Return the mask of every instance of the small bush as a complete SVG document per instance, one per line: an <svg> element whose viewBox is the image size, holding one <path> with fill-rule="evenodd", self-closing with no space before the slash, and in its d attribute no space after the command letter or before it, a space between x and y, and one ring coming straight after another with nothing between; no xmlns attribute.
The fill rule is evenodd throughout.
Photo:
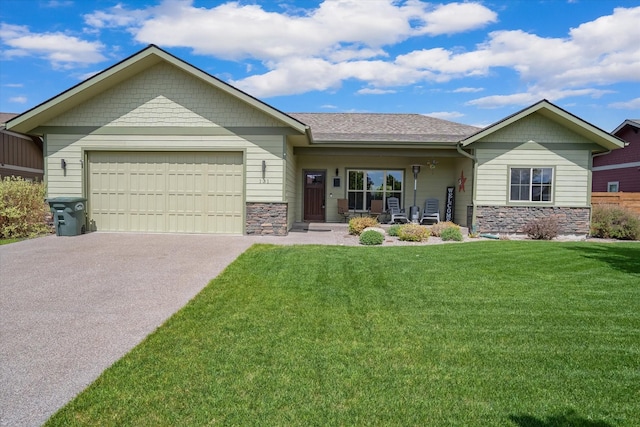
<svg viewBox="0 0 640 427"><path fill-rule="evenodd" d="M387 231L390 237L391 236L397 237L399 233L401 226L400 224L393 224L395 225L391 225Z"/></svg>
<svg viewBox="0 0 640 427"><path fill-rule="evenodd" d="M17 238L32 237L40 234L44 234L50 231L45 221L45 217L49 211L48 206L44 200L45 196L45 187L43 183L34 183L19 177L5 177L0 182L0 238Z"/></svg>
<svg viewBox="0 0 640 427"><path fill-rule="evenodd" d="M640 239L640 219L637 214L629 210L613 205L594 205L592 212L592 217L590 230L590 234L594 237L619 239L624 240L636 240Z"/></svg>
<svg viewBox="0 0 640 427"><path fill-rule="evenodd" d="M360 235L365 228L374 227L378 227L379 225L378 221L374 218L368 217L358 217L352 218L349 222L349 234L356 235Z"/></svg>
<svg viewBox="0 0 640 427"><path fill-rule="evenodd" d="M445 229L441 232L440 236L443 241L462 241L463 237L461 232L459 228L453 227L449 227Z"/></svg>
<svg viewBox="0 0 640 427"><path fill-rule="evenodd" d="M459 230L460 226L452 222L448 221L446 222L440 222L432 225L430 228L431 235L437 237L441 237L441 234L443 230L450 228L455 228Z"/></svg>
<svg viewBox="0 0 640 427"><path fill-rule="evenodd" d="M359 239L360 240L360 244L365 245L381 245L384 240L384 236L380 232L373 230L367 230L362 232Z"/></svg>
<svg viewBox="0 0 640 427"><path fill-rule="evenodd" d="M523 232L527 234L529 238L537 240L550 240L558 236L559 230L559 225L557 219L553 217L550 218L538 219L528 222L523 228Z"/></svg>
<svg viewBox="0 0 640 427"><path fill-rule="evenodd" d="M405 224L400 227L398 234L399 239L403 241L410 241L419 242L428 239L430 233L428 228L424 226L416 224Z"/></svg>

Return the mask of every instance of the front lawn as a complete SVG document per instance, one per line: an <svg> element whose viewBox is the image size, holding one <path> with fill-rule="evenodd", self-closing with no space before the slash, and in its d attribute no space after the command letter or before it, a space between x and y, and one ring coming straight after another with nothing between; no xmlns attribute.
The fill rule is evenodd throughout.
<svg viewBox="0 0 640 427"><path fill-rule="evenodd" d="M640 424L640 243L614 244L500 241L447 245L378 248L310 246L253 246L184 308L134 350L107 370L95 383L49 420L48 425L155 425L323 426L327 425L434 426L625 426Z"/></svg>

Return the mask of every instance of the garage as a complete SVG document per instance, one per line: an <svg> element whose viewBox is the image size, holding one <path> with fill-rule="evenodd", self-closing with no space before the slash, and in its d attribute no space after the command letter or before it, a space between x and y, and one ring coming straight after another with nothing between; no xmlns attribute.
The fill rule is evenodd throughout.
<svg viewBox="0 0 640 427"><path fill-rule="evenodd" d="M94 151L88 153L88 187L90 228L100 231L111 231L242 234L244 198L243 152L126 152Z"/></svg>

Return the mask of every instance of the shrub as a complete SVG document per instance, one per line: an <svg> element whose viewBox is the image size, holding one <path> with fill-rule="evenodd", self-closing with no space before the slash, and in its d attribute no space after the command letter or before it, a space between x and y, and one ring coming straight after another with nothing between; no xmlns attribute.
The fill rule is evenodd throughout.
<svg viewBox="0 0 640 427"><path fill-rule="evenodd" d="M440 236L443 241L462 241L463 237L459 227L450 227L446 228L441 232Z"/></svg>
<svg viewBox="0 0 640 427"><path fill-rule="evenodd" d="M44 200L45 194L45 187L43 183L34 183L19 177L5 177L0 182L0 238L18 238L31 237L49 232L49 228L45 221L45 217L49 210L48 206Z"/></svg>
<svg viewBox="0 0 640 427"><path fill-rule="evenodd" d="M395 225L391 225L387 231L390 237L391 236L397 237L399 233L401 226L400 224L393 224Z"/></svg>
<svg viewBox="0 0 640 427"><path fill-rule="evenodd" d="M381 245L384 240L384 235L377 231L373 230L367 230L362 232L359 239L360 240L360 244L365 245Z"/></svg>
<svg viewBox="0 0 640 427"><path fill-rule="evenodd" d="M352 218L349 222L349 234L360 235L365 228L374 227L378 227L379 225L378 221L374 218L368 217L358 217Z"/></svg>
<svg viewBox="0 0 640 427"><path fill-rule="evenodd" d="M559 225L557 219L553 217L550 218L538 219L531 221L524 225L523 230L528 236L529 238L537 240L550 240L558 236L559 230Z"/></svg>
<svg viewBox="0 0 640 427"><path fill-rule="evenodd" d="M405 224L400 227L398 234L399 239L403 241L410 241L419 242L428 239L430 233L428 228L424 226L416 224Z"/></svg>
<svg viewBox="0 0 640 427"><path fill-rule="evenodd" d="M446 222L440 222L432 225L430 228L431 235L437 237L441 237L441 234L443 230L450 228L455 228L459 230L460 226L452 222L448 221Z"/></svg>
<svg viewBox="0 0 640 427"><path fill-rule="evenodd" d="M613 205L594 205L592 212L592 218L591 222L590 233L593 237L610 238L625 240L636 240L640 239L640 219L637 214L629 210Z"/></svg>

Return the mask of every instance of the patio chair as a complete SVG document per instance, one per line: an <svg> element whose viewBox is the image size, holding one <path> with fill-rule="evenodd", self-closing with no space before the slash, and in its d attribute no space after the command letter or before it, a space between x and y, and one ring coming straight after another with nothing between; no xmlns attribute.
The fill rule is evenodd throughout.
<svg viewBox="0 0 640 427"><path fill-rule="evenodd" d="M344 220L344 222L347 222L350 216L350 213L348 205L348 200L346 199L338 199L337 202L338 210L338 214L342 216Z"/></svg>
<svg viewBox="0 0 640 427"><path fill-rule="evenodd" d="M439 200L434 198L428 198L425 202L423 213L420 222L421 224L427 220L431 221L435 221L435 223L439 223L440 221L439 204Z"/></svg>
<svg viewBox="0 0 640 427"><path fill-rule="evenodd" d="M370 210L369 211L369 215L377 219L384 213L383 205L383 201L381 200L371 200Z"/></svg>
<svg viewBox="0 0 640 427"><path fill-rule="evenodd" d="M401 209L399 203L399 199L395 197L388 197L387 200L388 212L391 216L390 223L394 223L398 221L405 223L409 222L404 209Z"/></svg>

